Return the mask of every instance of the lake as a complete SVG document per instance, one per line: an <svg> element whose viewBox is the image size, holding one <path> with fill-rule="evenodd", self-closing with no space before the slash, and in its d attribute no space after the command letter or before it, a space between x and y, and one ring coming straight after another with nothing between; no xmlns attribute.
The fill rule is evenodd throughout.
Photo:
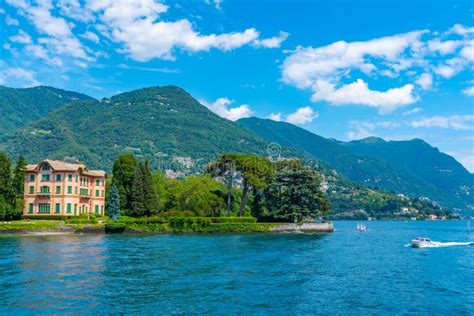
<svg viewBox="0 0 474 316"><path fill-rule="evenodd" d="M466 246L426 249L414 249L404 246L415 236L425 236L437 241L474 241L474 233L468 234L464 221L440 222L365 222L370 230L364 233L356 232L356 222L335 222L336 232L326 235L271 235L263 234L126 236L122 235L0 236L0 314L79 313L210 314L271 314L275 315L336 314L474 314L474 246Z"/></svg>

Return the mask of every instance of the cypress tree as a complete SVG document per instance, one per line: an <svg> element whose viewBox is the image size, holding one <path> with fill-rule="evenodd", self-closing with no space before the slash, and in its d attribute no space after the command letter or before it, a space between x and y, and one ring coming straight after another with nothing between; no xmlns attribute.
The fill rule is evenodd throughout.
<svg viewBox="0 0 474 316"><path fill-rule="evenodd" d="M136 169L133 177L133 181L131 191L131 207L129 215L135 217L140 217L145 216L147 212L146 203L144 181L144 167L140 162Z"/></svg>
<svg viewBox="0 0 474 316"><path fill-rule="evenodd" d="M107 214L111 219L118 219L120 216L120 194L116 185L114 184L113 183L108 201Z"/></svg>
<svg viewBox="0 0 474 316"><path fill-rule="evenodd" d="M20 156L15 167L13 179L13 190L15 195L17 199L21 199L23 197L24 189L25 178L26 174L25 172L27 164L27 162L25 158L21 155Z"/></svg>
<svg viewBox="0 0 474 316"><path fill-rule="evenodd" d="M11 161L9 157L4 152L0 152L0 197L6 202L12 204L14 199L12 187L11 170Z"/></svg>
<svg viewBox="0 0 474 316"><path fill-rule="evenodd" d="M113 182L117 187L119 191L120 199L120 205L122 210L130 210L132 206L131 205L132 186L133 186L134 175L138 165L138 163L135 157L132 153L124 153L117 158L114 163L112 171L113 175Z"/></svg>
<svg viewBox="0 0 474 316"><path fill-rule="evenodd" d="M144 200L146 212L145 213L146 216L149 216L158 214L158 198L156 193L149 161L146 161L142 166L142 177L144 193Z"/></svg>

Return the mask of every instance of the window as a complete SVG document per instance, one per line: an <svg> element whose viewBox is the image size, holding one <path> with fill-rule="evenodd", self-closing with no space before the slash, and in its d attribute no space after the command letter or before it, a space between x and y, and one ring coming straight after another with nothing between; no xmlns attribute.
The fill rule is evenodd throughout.
<svg viewBox="0 0 474 316"><path fill-rule="evenodd" d="M99 206L97 205L95 205L95 214L99 214Z"/></svg>
<svg viewBox="0 0 474 316"><path fill-rule="evenodd" d="M76 175L75 180L76 184L78 181L78 176Z"/></svg>
<svg viewBox="0 0 474 316"><path fill-rule="evenodd" d="M28 212L29 214L33 214L34 206L34 204L30 203L29 206Z"/></svg>
<svg viewBox="0 0 474 316"><path fill-rule="evenodd" d="M78 194L78 187L75 187L75 194Z"/></svg>
<svg viewBox="0 0 474 316"><path fill-rule="evenodd" d="M48 164L44 164L42 167L42 170L50 170L50 166Z"/></svg>
<svg viewBox="0 0 474 316"><path fill-rule="evenodd" d="M100 186L100 180L96 180L96 186Z"/></svg>
<svg viewBox="0 0 474 316"><path fill-rule="evenodd" d="M74 213L76 216L77 208L77 204L75 204L74 207Z"/></svg>
<svg viewBox="0 0 474 316"><path fill-rule="evenodd" d="M80 189L80 195L87 195L85 196L89 195L88 190L86 189Z"/></svg>
<svg viewBox="0 0 474 316"><path fill-rule="evenodd" d="M41 214L50 214L50 204L42 203L40 203L39 206L38 213Z"/></svg>
<svg viewBox="0 0 474 316"><path fill-rule="evenodd" d="M57 174L56 177L56 181L59 182L62 180L61 174Z"/></svg>
<svg viewBox="0 0 474 316"><path fill-rule="evenodd" d="M50 180L50 175L48 174L43 174L42 177L41 181L44 182L49 182Z"/></svg>
<svg viewBox="0 0 474 316"><path fill-rule="evenodd" d="M34 186L30 186L29 188L29 192L30 194L34 194Z"/></svg>
<svg viewBox="0 0 474 316"><path fill-rule="evenodd" d="M71 182L72 182L72 176L70 173L68 176L68 181Z"/></svg>
<svg viewBox="0 0 474 316"><path fill-rule="evenodd" d="M72 194L72 186L68 186L68 191L67 192L68 194Z"/></svg>
<svg viewBox="0 0 474 316"><path fill-rule="evenodd" d="M69 202L67 205L67 213L70 214L71 212L71 205Z"/></svg>
<svg viewBox="0 0 474 316"><path fill-rule="evenodd" d="M29 176L30 182L34 182L35 180L35 175L31 175Z"/></svg>
<svg viewBox="0 0 474 316"><path fill-rule="evenodd" d="M95 196L98 197L99 197L99 192L101 191L97 190L95 192Z"/></svg>
<svg viewBox="0 0 474 316"><path fill-rule="evenodd" d="M60 214L60 205L61 204L57 203L55 205L55 214Z"/></svg>
<svg viewBox="0 0 474 316"><path fill-rule="evenodd" d="M43 193L50 193L50 188L47 186L43 186L42 188L41 186L40 192Z"/></svg>
<svg viewBox="0 0 474 316"><path fill-rule="evenodd" d="M101 195L103 198L104 196L104 190L102 190Z"/></svg>
<svg viewBox="0 0 474 316"><path fill-rule="evenodd" d="M61 192L61 187L60 186L56 186L56 194L60 194Z"/></svg>

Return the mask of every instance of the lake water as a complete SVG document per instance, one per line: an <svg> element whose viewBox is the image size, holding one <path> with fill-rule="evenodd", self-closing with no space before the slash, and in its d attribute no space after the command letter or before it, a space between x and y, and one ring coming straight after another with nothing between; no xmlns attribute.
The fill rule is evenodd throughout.
<svg viewBox="0 0 474 316"><path fill-rule="evenodd" d="M365 233L356 232L356 222L335 222L337 232L326 235L185 235L129 236L110 235L33 237L21 236L0 237L0 314L69 313L90 313L199 314L203 313L228 315L243 314L303 315L308 314L444 314L474 315L474 246L466 246L429 249L413 249L405 246L413 236L426 236L438 241L474 241L474 233L466 233L466 222L453 221L449 222L367 222L369 231Z"/></svg>

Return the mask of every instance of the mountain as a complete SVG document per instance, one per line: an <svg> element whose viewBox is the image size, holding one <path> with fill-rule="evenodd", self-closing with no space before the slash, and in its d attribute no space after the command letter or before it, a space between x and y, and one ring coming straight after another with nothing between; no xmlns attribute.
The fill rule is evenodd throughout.
<svg viewBox="0 0 474 316"><path fill-rule="evenodd" d="M379 218L392 218L403 209L415 209L425 216L434 213L445 216L446 211L428 201L411 199L396 194L368 188L348 180L340 173L328 167L325 161L332 162L332 157L344 157L349 151L335 141L322 138L306 131L307 142L315 139L320 142L317 146L326 147L327 154L321 160L312 158L304 148L304 138L299 139L296 135L273 132L260 136L235 123L220 117L207 109L181 88L173 86L165 86L140 89L100 100L87 98L67 104L51 112L44 117L31 122L14 133L0 136L0 149L14 156L22 154L30 161L37 161L45 158L85 162L91 167L110 170L115 158L124 151L132 152L140 158L150 160L155 169L167 170L171 169L179 176L199 172L205 164L219 155L230 152L266 155L270 152L279 153L284 157L296 157L306 161L311 160L312 165L324 178L324 188L327 192L333 208L333 213L343 218L353 218L362 214ZM302 142L295 150L284 146L294 146L291 137L295 137ZM283 147L269 146L269 142L276 138ZM365 157L366 162L377 160ZM403 213L406 218L412 213ZM376 170L389 167L384 165Z"/></svg>
<svg viewBox="0 0 474 316"><path fill-rule="evenodd" d="M18 89L0 86L0 135L13 132L25 126L29 123L42 117L64 105L73 102L92 99L92 98L83 94L63 90L51 87L43 86L28 88Z"/></svg>
<svg viewBox="0 0 474 316"><path fill-rule="evenodd" d="M379 138L372 137L342 144L355 153L382 160L401 170L411 172L415 174L421 179L432 184L440 190L446 193L470 204L474 204L474 176L452 157L442 152L420 139L416 139L405 141L385 141Z"/></svg>
<svg viewBox="0 0 474 316"><path fill-rule="evenodd" d="M405 194L414 197L425 196L446 206L464 208L471 204L469 197L469 192L465 195L454 195L446 192L445 187L437 181L437 176L429 176L429 172L435 169L427 169L425 176L419 176L420 168L409 168L410 163L406 161L407 167L399 166L397 162L400 156L407 155L410 150L414 150L409 155L416 155L423 152L421 148L390 147L385 150L383 155L376 154L379 150L372 146L385 142L381 140L369 139L359 144L366 144L357 146L359 143L354 142L348 144L331 139L325 138L288 123L255 118L246 118L236 122L241 126L272 142L301 151L324 162L347 178L360 184ZM458 187L464 184L470 188L469 177L465 177L459 168L451 169L456 179ZM429 152L444 157L443 161L449 157L451 161L455 161L452 157L435 150ZM446 171L439 167L437 174ZM428 158L423 155L419 155L421 159ZM463 177L456 178L461 173Z"/></svg>
<svg viewBox="0 0 474 316"><path fill-rule="evenodd" d="M178 161L186 163L186 156L197 161L193 163L206 162L220 154L230 152L240 152L263 154L267 146L267 142L253 133L213 113L182 89L174 86L166 86L140 89L100 100L90 99L69 104L51 113L46 117L29 124L14 134L0 140L0 148L14 155L23 154L32 162L48 157L52 159L77 159L96 167L110 169L115 158L123 151L132 151L138 156L151 160L153 164L168 169L166 165L173 162L173 157L185 157Z"/></svg>

